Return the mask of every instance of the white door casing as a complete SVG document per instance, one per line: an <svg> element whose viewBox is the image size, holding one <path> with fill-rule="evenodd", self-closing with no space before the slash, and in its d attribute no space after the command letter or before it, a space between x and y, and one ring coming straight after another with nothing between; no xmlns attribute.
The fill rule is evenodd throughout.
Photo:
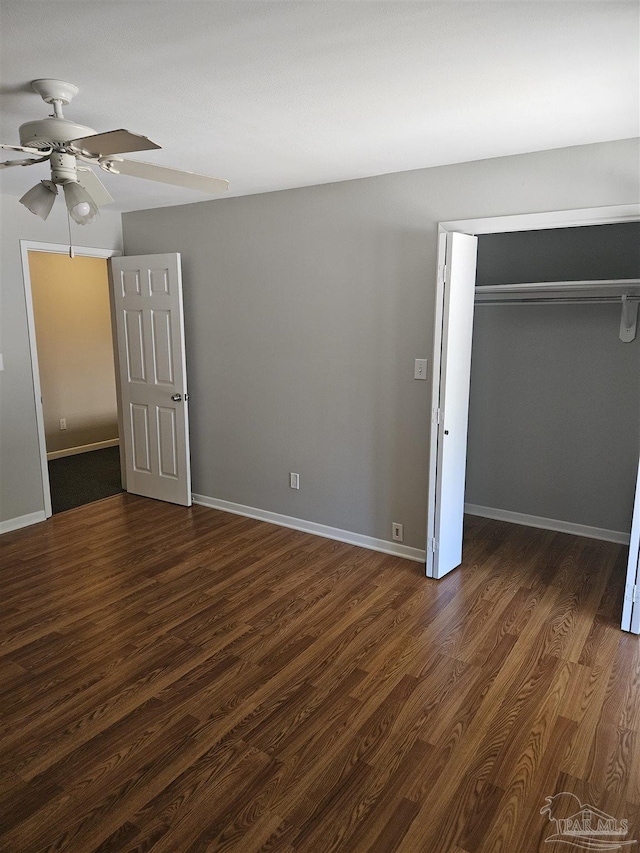
<svg viewBox="0 0 640 853"><path fill-rule="evenodd" d="M427 575L440 579L462 562L462 550L470 377L477 247L477 237L455 232L442 233L439 248L439 286L443 289L442 314L436 317L434 352L434 414L433 421L434 441L432 458L435 462L433 500L429 500L428 540L433 546L427 549Z"/></svg>
<svg viewBox="0 0 640 853"><path fill-rule="evenodd" d="M189 448L187 388L180 255L176 253L114 258L111 262L111 269L119 370L119 390L127 492L187 506L191 506L191 478Z"/></svg>

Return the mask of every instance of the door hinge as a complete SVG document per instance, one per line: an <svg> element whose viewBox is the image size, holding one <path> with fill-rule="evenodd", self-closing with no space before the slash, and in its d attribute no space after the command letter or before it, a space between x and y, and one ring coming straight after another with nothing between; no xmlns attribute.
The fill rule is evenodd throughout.
<svg viewBox="0 0 640 853"><path fill-rule="evenodd" d="M441 423L442 419L442 410L439 408L437 408L433 410L433 416L435 424L439 425Z"/></svg>
<svg viewBox="0 0 640 853"><path fill-rule="evenodd" d="M632 603L637 603L638 600L637 595L637 585L633 585L632 596Z"/></svg>
<svg viewBox="0 0 640 853"><path fill-rule="evenodd" d="M446 263L438 268L438 280L440 284L444 284L445 282L447 266Z"/></svg>
<svg viewBox="0 0 640 853"><path fill-rule="evenodd" d="M429 542L429 550L430 552L435 553L437 549L437 543L435 537L430 537Z"/></svg>

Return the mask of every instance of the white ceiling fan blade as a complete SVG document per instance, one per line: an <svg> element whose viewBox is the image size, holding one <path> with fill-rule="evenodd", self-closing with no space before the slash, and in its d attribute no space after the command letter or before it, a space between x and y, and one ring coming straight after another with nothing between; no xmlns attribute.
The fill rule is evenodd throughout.
<svg viewBox="0 0 640 853"><path fill-rule="evenodd" d="M36 163L44 162L45 160L49 159L48 154L46 157L34 158L29 158L5 161L0 163L0 169L8 168L14 166L27 166Z"/></svg>
<svg viewBox="0 0 640 853"><path fill-rule="evenodd" d="M39 149L23 146L18 146L6 144L0 144L0 149L12 151L17 151L30 154L36 154L41 155L43 152Z"/></svg>
<svg viewBox="0 0 640 853"><path fill-rule="evenodd" d="M226 180L148 163L139 161L115 159L106 161L102 166L108 171L160 182L207 193L218 193L227 191L229 184Z"/></svg>
<svg viewBox="0 0 640 853"><path fill-rule="evenodd" d="M78 174L78 182L89 194L93 199L98 207L104 206L113 202L113 198L94 172L90 168L79 166L77 170Z"/></svg>
<svg viewBox="0 0 640 853"><path fill-rule="evenodd" d="M157 149L162 148L144 136L136 134L124 129L120 129L107 132L74 139L68 143L73 150L100 157L129 152Z"/></svg>

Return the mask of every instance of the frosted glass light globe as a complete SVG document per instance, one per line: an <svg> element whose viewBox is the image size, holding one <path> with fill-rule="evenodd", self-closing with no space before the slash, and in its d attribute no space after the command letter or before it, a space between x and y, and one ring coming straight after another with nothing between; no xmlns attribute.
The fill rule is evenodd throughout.
<svg viewBox="0 0 640 853"><path fill-rule="evenodd" d="M92 221L98 213L98 209L94 201L85 188L76 181L67 181L63 186L66 204L68 212L77 224L84 225Z"/></svg>
<svg viewBox="0 0 640 853"><path fill-rule="evenodd" d="M88 202L83 201L75 205L74 206L71 212L72 216L82 217L86 216L91 212L91 208Z"/></svg>

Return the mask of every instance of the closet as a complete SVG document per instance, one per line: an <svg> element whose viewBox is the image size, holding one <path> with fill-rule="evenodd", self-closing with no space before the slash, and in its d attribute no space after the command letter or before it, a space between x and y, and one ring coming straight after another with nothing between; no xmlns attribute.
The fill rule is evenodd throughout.
<svg viewBox="0 0 640 853"><path fill-rule="evenodd" d="M479 235L478 245L469 409L465 506L467 512L621 542L629 540L640 449L640 329L635 330L640 290L640 222Z"/></svg>

